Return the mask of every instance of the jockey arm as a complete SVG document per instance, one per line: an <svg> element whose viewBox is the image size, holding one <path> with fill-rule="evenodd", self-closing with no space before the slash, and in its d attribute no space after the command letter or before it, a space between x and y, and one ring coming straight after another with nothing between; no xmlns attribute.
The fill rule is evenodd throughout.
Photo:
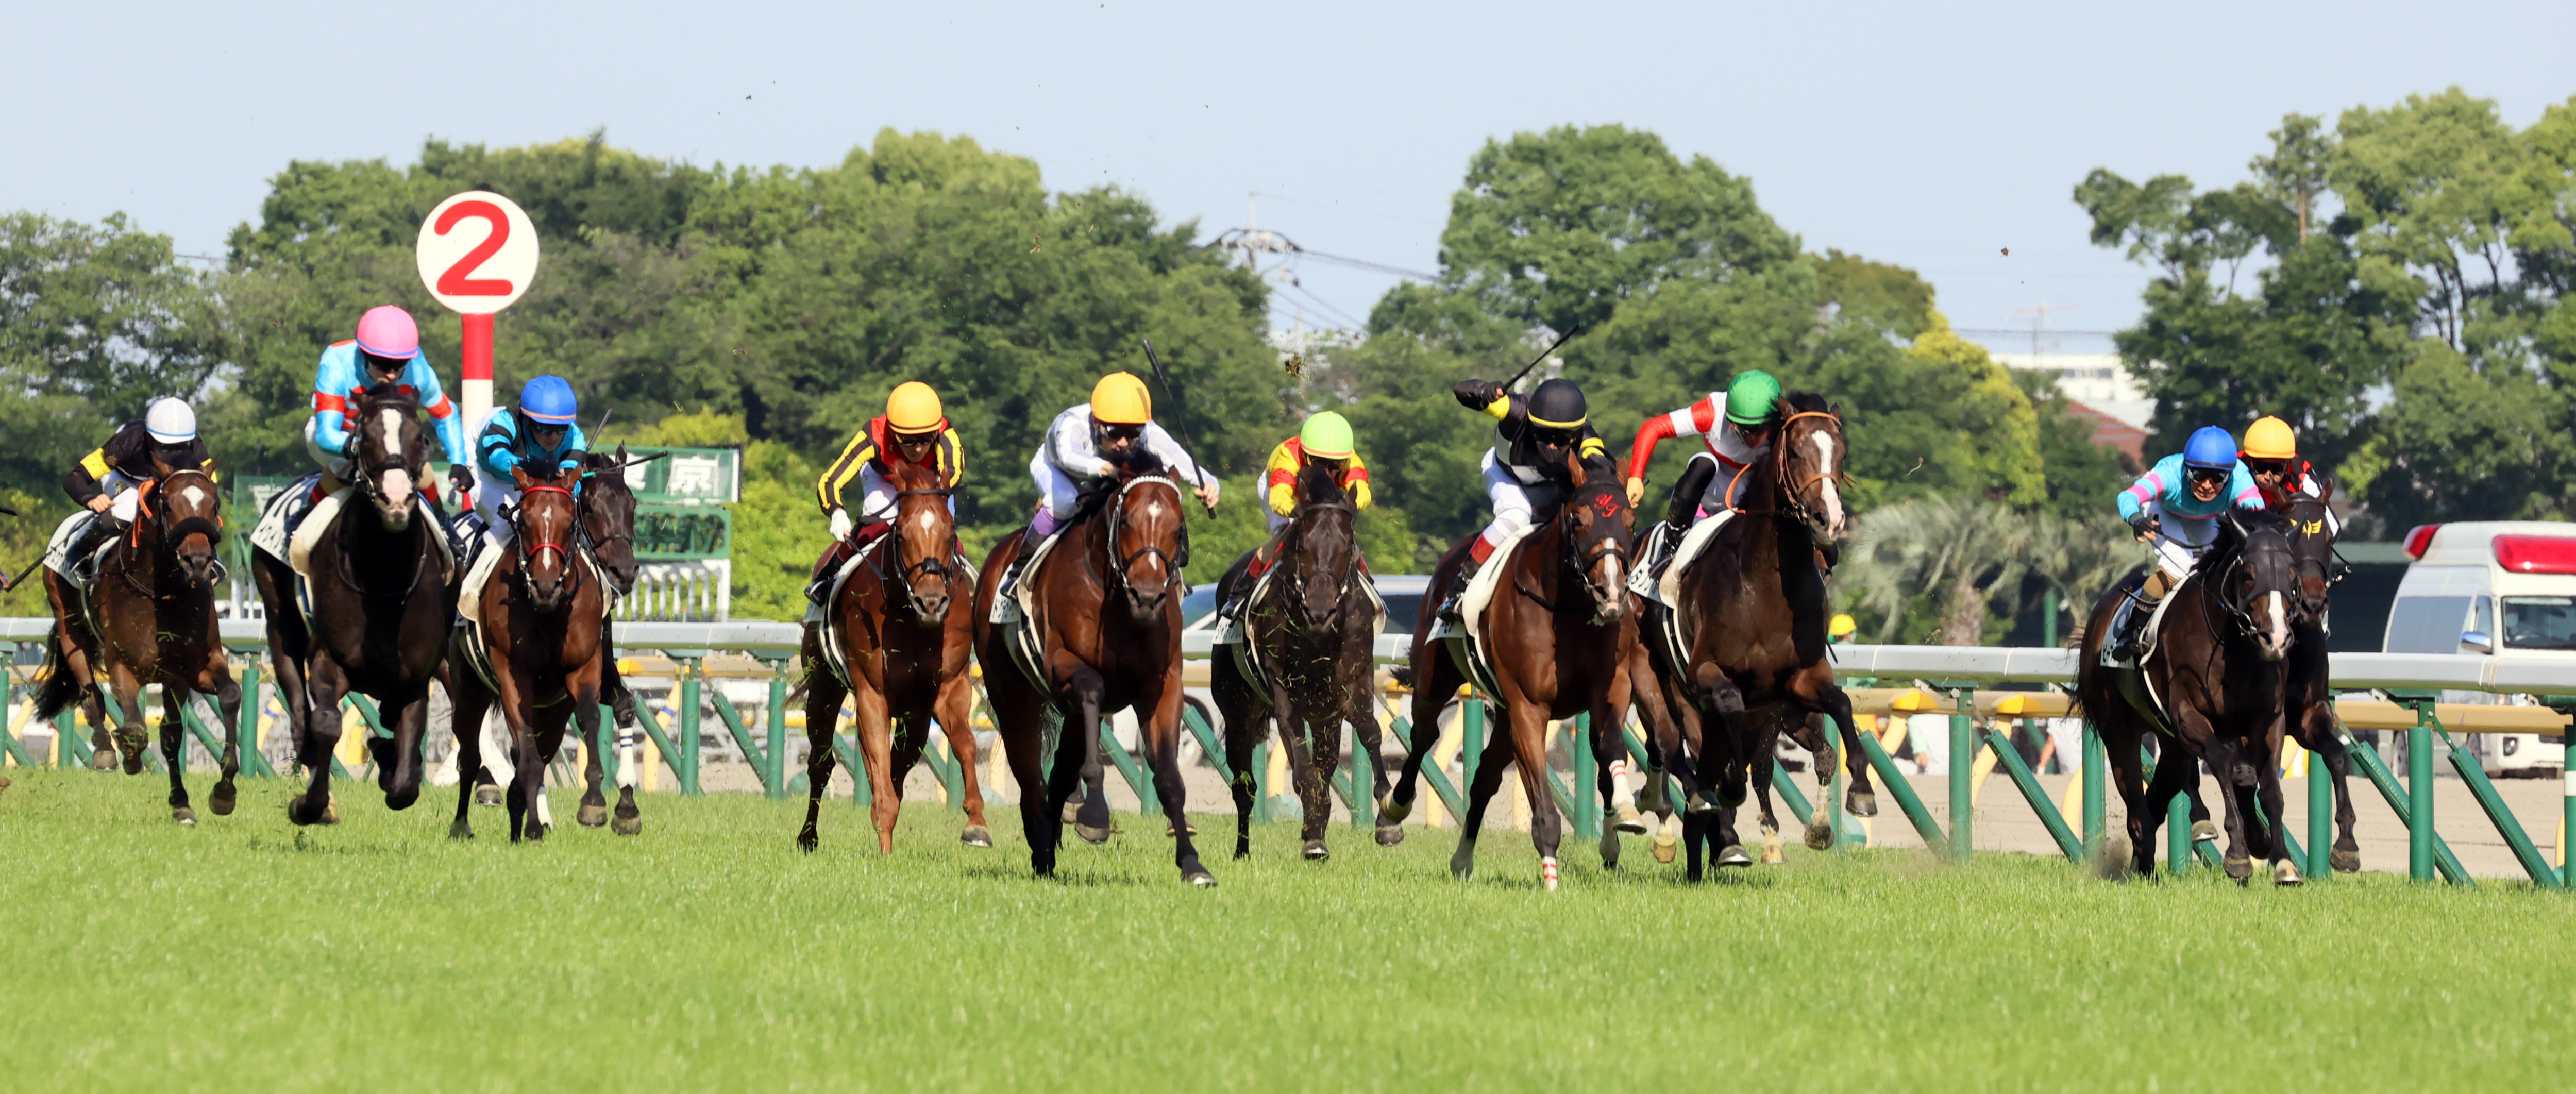
<svg viewBox="0 0 2576 1094"><path fill-rule="evenodd" d="M505 485L512 481L514 472L524 459L541 461L548 454L543 452L521 453L522 443L517 434L518 415L515 411L505 410L494 415L477 441L474 466L483 474ZM577 423L567 426L562 451L554 458L557 470L574 470L581 467L586 448L586 439ZM579 485L577 479L574 488L578 493Z"/></svg>
<svg viewBox="0 0 2576 1094"><path fill-rule="evenodd" d="M65 491L75 503L88 507L96 499L106 496L105 480L111 472L122 472L127 478L139 480L153 477L158 473L154 463L155 443L140 422L123 425L107 442L83 457L63 479ZM192 467L214 474L216 465L201 438L190 441L177 470Z"/></svg>
<svg viewBox="0 0 2576 1094"><path fill-rule="evenodd" d="M1199 465L1171 434L1158 423L1148 422L1145 427L1145 441L1148 448L1160 458L1177 480L1195 484L1204 478L1212 502L1219 485L1217 478L1205 476Z"/></svg>
<svg viewBox="0 0 2576 1094"><path fill-rule="evenodd" d="M419 403L429 415L443 453L451 465L467 463L471 458L464 432L461 411L443 392L435 370L430 367L424 356L414 356L405 370L403 383L415 390ZM579 430L575 425L571 431L578 449Z"/></svg>
<svg viewBox="0 0 2576 1094"><path fill-rule="evenodd" d="M348 393L365 387L354 343L343 343L326 348L318 362L313 394L315 417L314 443L328 455L347 457L349 441L346 420L346 401ZM458 407L446 397L435 373L422 355L410 358L398 384L411 389L420 405L428 412L445 457L451 465L468 463L469 455Z"/></svg>

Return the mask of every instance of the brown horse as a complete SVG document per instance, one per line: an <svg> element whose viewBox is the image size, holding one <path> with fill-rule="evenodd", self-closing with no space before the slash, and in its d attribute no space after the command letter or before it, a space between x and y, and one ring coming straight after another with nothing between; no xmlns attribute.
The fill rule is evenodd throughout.
<svg viewBox="0 0 2576 1094"><path fill-rule="evenodd" d="M1838 489L1842 456L1848 452L1838 416L1814 393L1792 391L1780 400L1788 412L1774 433L1769 456L1748 484L1740 510L1678 578L1687 664L1675 683L1688 699L1682 729L1701 729L1686 754L1661 741L1664 756L1697 756L1693 770L1715 767L1717 865L1750 865L1735 831L1735 810L1745 801L1748 781L1760 800L1760 818L1767 845L1777 842L1769 789L1779 733L1815 713L1835 721L1854 782L1848 805L1857 816L1875 814L1874 796L1858 748L1850 701L1836 684L1827 652L1828 608L1820 550L1844 534L1847 519ZM1685 841L1698 853L1694 835L1705 837L1709 801L1693 801ZM1811 847L1831 846L1829 814L1820 809L1806 837ZM1830 789L1833 752L1828 746L1816 752L1818 782ZM1713 738L1704 728L1713 716L1721 729Z"/></svg>
<svg viewBox="0 0 2576 1094"><path fill-rule="evenodd" d="M969 820L960 840L971 846L990 847L971 716L970 639L967 568L958 551L949 490L936 469L898 462L889 477L897 502L892 526L869 558L842 584L820 623L806 627L803 654L809 739L809 811L797 844L808 852L816 849L821 801L835 762L836 723L844 695L855 696L858 746L872 794L872 814L881 853L891 853L905 777L919 760L926 743L926 720L936 719L963 773L962 793ZM825 659L824 642L835 643L846 659L846 678Z"/></svg>
<svg viewBox="0 0 2576 1094"><path fill-rule="evenodd" d="M1048 555L1020 577L1035 607L1035 674L1016 661L1009 629L1023 624L992 622L1001 580L1023 548L1026 532L1013 532L997 544L980 574L973 620L976 654L985 666L988 697L1020 794L1020 811L1036 875L1053 875L1062 834L1064 804L1087 773L1099 771L1101 718L1125 707L1136 711L1158 800L1173 826L1176 863L1185 881L1201 887L1216 884L1196 853L1187 822L1185 791L1177 758L1182 698L1180 589L1187 551L1181 489L1151 454L1142 454L1095 484ZM1040 773L1049 712L1061 723L1052 772Z"/></svg>
<svg viewBox="0 0 2576 1094"><path fill-rule="evenodd" d="M2185 583L2170 595L2151 650L2136 669L2107 668L2100 664L2100 648L2122 601L2133 594L2135 579L2107 592L2094 611L2081 648L2075 703L2092 717L2102 737L2127 813L2133 869L2141 875L2153 873L2154 836L2174 795L2192 795L2204 760L2228 788L2226 873L2243 883L2252 875L2252 852L2272 862L2276 884L2297 885L2304 879L2286 859L2278 758L2287 731L2294 566L2285 517L2239 510L2219 522L2218 534ZM2140 743L2149 732L2166 732L2169 745L2150 785L2144 779ZM2160 699L2171 725L2158 725L2140 710L2141 688ZM2248 825L2258 800L2270 825Z"/></svg>
<svg viewBox="0 0 2576 1094"><path fill-rule="evenodd" d="M1355 538L1356 509L1330 469L1311 464L1296 479L1297 508L1281 539L1270 580L1241 609L1259 679L1249 676L1227 648L1210 658L1212 689L1224 727L1239 829L1234 856L1248 856L1250 819L1256 790L1254 751L1276 723L1303 807L1303 855L1313 861L1329 857L1325 837L1331 814L1330 778L1338 767L1344 722L1353 726L1373 777L1372 799L1387 792L1382 735L1375 713L1373 657L1379 610L1364 583L1370 580ZM1229 603L1248 582L1249 553L1233 565L1219 582L1218 603ZM1402 841L1401 826L1381 821L1375 837L1384 846Z"/></svg>
<svg viewBox="0 0 2576 1094"><path fill-rule="evenodd" d="M331 812L331 754L341 734L340 704L350 690L375 697L393 739L368 739L389 808L407 809L418 797L428 691L446 651L455 608L440 544L446 534L421 499L428 449L416 399L388 383L351 394L348 410L353 497L319 533L310 557L311 629L295 594L296 576L285 560L254 550L252 567L262 601L275 677L310 782L288 805L289 820L301 826L323 821Z"/></svg>
<svg viewBox="0 0 2576 1094"><path fill-rule="evenodd" d="M110 548L88 596L49 568L43 576L56 619L46 647L46 675L36 697L35 720L47 720L86 694L85 713L93 726L108 725L97 684L104 679L127 774L140 772L146 738L140 691L146 684L162 684L164 711L159 743L171 786L169 801L176 822L193 826L195 818L184 782L182 705L196 692L217 698L225 737L218 781L208 802L215 815L229 815L235 807L240 690L229 669L213 606L222 571L216 552L222 534L221 489L207 471L156 466L158 477L137 486L137 515L126 535Z"/></svg>
<svg viewBox="0 0 2576 1094"><path fill-rule="evenodd" d="M1638 635L1624 580L1633 547L1632 514L1614 468L1605 458L1586 463L1570 452L1566 458L1571 490L1563 505L1507 557L1487 563L1509 567L1480 620L1509 731L1491 737L1468 792L1468 811L1450 868L1460 880L1470 876L1486 809L1507 764L1516 764L1533 813L1532 833L1544 888L1556 888L1561 821L1547 786L1548 722L1588 713L1605 808L1611 799L1610 766L1622 751L1622 727L1631 698L1631 661ZM1443 640L1431 639L1438 605L1454 582L1473 537L1452 548L1435 569L1413 641L1413 736L1400 777L1380 808L1384 823L1397 824L1410 814L1422 763L1439 739L1439 712L1468 679ZM1604 864L1615 866L1618 846L1615 833L1603 833Z"/></svg>
<svg viewBox="0 0 2576 1094"><path fill-rule="evenodd" d="M580 477L569 472L545 479L531 478L524 463L512 471L522 497L508 514L514 538L473 605L484 647L483 664L454 673L454 723L460 773L481 767L481 733L485 711L497 702L510 731L514 778L507 802L512 842L543 840L545 829L533 816L544 768L559 750L567 721L576 722L584 740L598 740L600 697L609 654L605 640L606 589L578 548L578 504L571 488ZM473 797L472 779L461 780L451 838L473 838L468 813ZM458 649L460 663L468 661L470 650ZM460 648L469 636L458 632Z"/></svg>

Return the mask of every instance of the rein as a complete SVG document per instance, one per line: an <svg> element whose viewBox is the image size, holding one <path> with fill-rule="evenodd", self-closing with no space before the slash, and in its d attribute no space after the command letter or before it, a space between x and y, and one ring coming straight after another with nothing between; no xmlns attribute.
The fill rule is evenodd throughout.
<svg viewBox="0 0 2576 1094"><path fill-rule="evenodd" d="M1809 516L1808 508L1799 498L1804 490L1830 478L1838 483L1848 485L1848 474L1843 472L1818 472L1802 482L1793 482L1784 450L1788 448L1789 427L1802 418L1819 418L1831 421L1838 427L1842 424L1838 414L1826 411L1799 411L1781 420L1770 454L1774 468L1774 484L1780 496L1789 499L1785 509L1776 504L1773 508L1758 510L1742 508L1733 504L1736 486L1754 465L1749 463L1737 469L1723 496L1727 509L1740 515L1789 515L1805 518Z"/></svg>
<svg viewBox="0 0 2576 1094"><path fill-rule="evenodd" d="M1177 580L1190 557L1185 518L1179 538L1177 556L1151 544L1130 555L1121 555L1120 536L1127 495L1138 486L1154 482L1170 488L1178 495L1183 493L1176 480L1160 475L1141 475L1123 483L1104 512L1108 518L1107 548L1112 562L1111 580L1128 591L1126 575L1136 561L1151 556L1160 555ZM1186 580L1181 580L1185 596L1187 589Z"/></svg>
<svg viewBox="0 0 2576 1094"><path fill-rule="evenodd" d="M942 550L915 563L898 565L892 575L893 583L900 587L907 604L918 618L926 618L921 601L912 584L915 575L936 575L953 582L957 575L948 562L949 552L944 543ZM900 558L902 544L899 523L901 498L922 496L946 499L953 497L953 488L914 488L899 490L893 495L898 505L898 525L886 534L895 540L889 553ZM874 562L879 581L884 582L888 576L882 565L886 554L881 553ZM953 518L948 539L953 542L955 536Z"/></svg>

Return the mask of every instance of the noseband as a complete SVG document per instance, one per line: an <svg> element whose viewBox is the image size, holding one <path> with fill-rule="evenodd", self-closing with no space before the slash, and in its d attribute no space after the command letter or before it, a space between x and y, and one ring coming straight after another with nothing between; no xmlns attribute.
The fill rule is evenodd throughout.
<svg viewBox="0 0 2576 1094"><path fill-rule="evenodd" d="M896 491L894 497L897 501L897 527L889 534L896 540L891 551L899 563L892 577L916 616L926 618L921 601L912 583L916 575L935 575L953 582L958 575L948 563L950 544L942 543L940 549L922 560L908 564L901 564L900 500L907 497L924 496L945 500L953 497L953 488L915 488ZM954 537L953 520L950 539Z"/></svg>
<svg viewBox="0 0 2576 1094"><path fill-rule="evenodd" d="M1129 480L1121 485L1108 508L1108 549L1113 563L1111 580L1132 593L1133 589L1127 585L1127 575L1134 563L1149 556L1161 556L1177 581L1189 558L1189 542L1184 511L1177 544L1177 556L1151 544L1131 554L1122 553L1120 539L1128 493L1140 486L1151 483L1170 487L1178 497L1182 492L1176 480L1158 475L1143 475ZM1188 588L1183 580L1184 596Z"/></svg>
<svg viewBox="0 0 2576 1094"><path fill-rule="evenodd" d="M578 570L570 551L564 543L553 541L535 541L525 526L526 497L542 493L559 494L575 507L575 518L571 523L577 532L579 525L579 503L571 491L565 487L541 484L530 486L523 490L521 500L511 515L523 577L527 567L549 550L560 556L567 570L567 581L578 583Z"/></svg>

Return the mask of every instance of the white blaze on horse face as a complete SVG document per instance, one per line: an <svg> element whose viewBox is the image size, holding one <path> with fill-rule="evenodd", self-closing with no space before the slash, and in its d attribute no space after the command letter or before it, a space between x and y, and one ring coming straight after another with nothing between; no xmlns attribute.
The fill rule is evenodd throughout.
<svg viewBox="0 0 2576 1094"><path fill-rule="evenodd" d="M2284 593L2272 592L2264 595L2269 614L2266 625L2266 639L2269 646L2276 654L2288 647L2290 640Z"/></svg>
<svg viewBox="0 0 2576 1094"><path fill-rule="evenodd" d="M1833 437L1823 429L1819 429L1810 435L1819 454L1820 484L1822 488L1829 532L1837 535L1844 526L1845 517L1835 478L1835 442Z"/></svg>
<svg viewBox="0 0 2576 1094"><path fill-rule="evenodd" d="M192 507L201 506L205 503L206 493L202 487L192 484L183 488L180 493Z"/></svg>

